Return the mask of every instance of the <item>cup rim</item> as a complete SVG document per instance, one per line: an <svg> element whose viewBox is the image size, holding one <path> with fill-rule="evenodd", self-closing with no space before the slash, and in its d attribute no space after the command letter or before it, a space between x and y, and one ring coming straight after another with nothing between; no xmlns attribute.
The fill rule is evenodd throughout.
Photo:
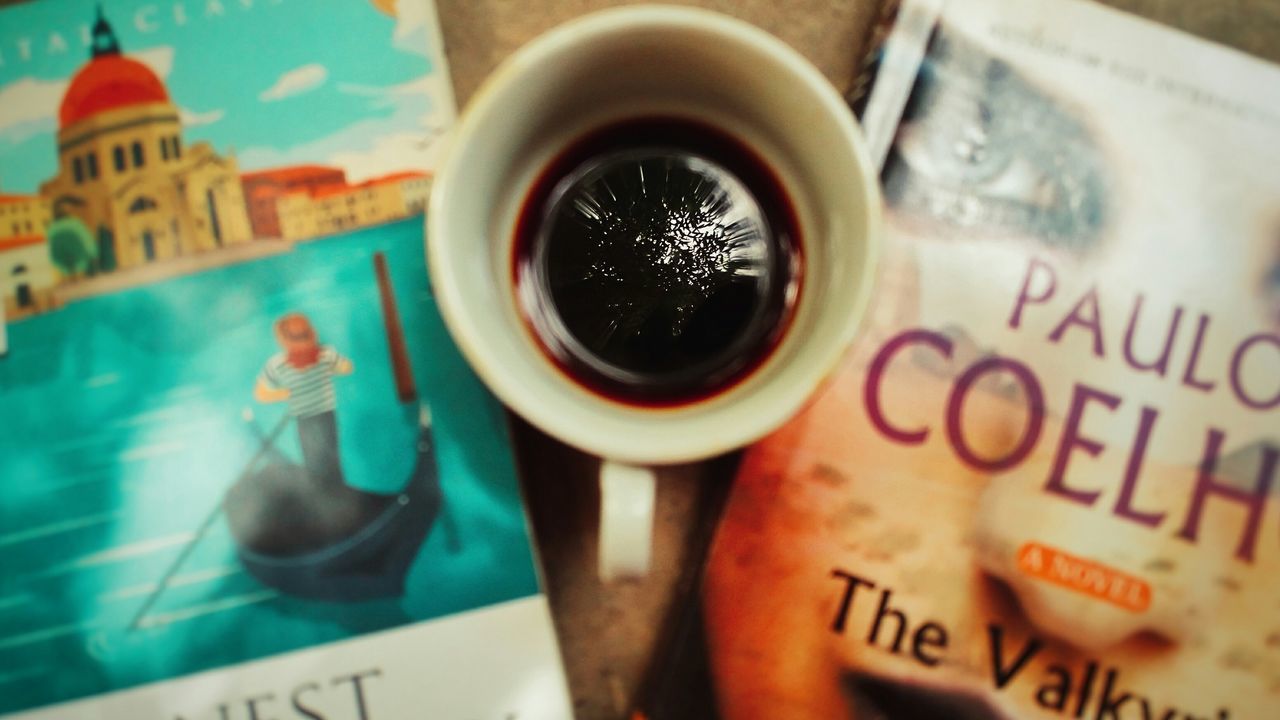
<svg viewBox="0 0 1280 720"><path fill-rule="evenodd" d="M482 84L460 116L432 191L427 219L427 258L434 291L445 323L464 356L486 385L510 408L544 432L585 451L617 461L649 465L673 464L706 458L741 447L771 432L796 414L837 367L861 325L869 304L880 247L881 208L878 187L864 140L845 101L815 66L782 40L751 24L710 10L670 5L634 5L594 12L566 22L527 43L505 60ZM448 273L457 252L445 238L444 217L454 191L449 181L451 165L458 160L457 148L476 141L482 119L501 107L503 90L539 68L546 59L587 38L644 28L704 31L754 47L812 92L823 113L834 117L845 140L851 147L863 181L860 188L848 187L850 195L860 191L867 216L857 229L865 233L861 282L838 336L823 344L824 354L810 361L815 370L803 379L802 387L769 406L771 411L752 414L727 411L703 423L707 432L689 433L686 428L668 434L661 446L639 443L627 433L609 433L568 420L552 405L536 401L487 349L486 333L471 317L463 288ZM597 396L602 407L673 417L686 407L634 408ZM564 376L565 391L570 391L575 381ZM731 422L723 422L725 414L735 414Z"/></svg>

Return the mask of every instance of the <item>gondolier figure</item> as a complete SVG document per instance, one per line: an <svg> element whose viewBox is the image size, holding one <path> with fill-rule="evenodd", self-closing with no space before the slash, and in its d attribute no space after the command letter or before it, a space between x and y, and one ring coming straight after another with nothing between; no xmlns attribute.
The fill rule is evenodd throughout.
<svg viewBox="0 0 1280 720"><path fill-rule="evenodd" d="M321 345L311 321L303 313L293 312L280 317L274 325L275 337L282 350L268 359L257 379L254 396L260 403L287 402L289 414L296 420L305 469L312 482L324 487L344 483L339 455L335 412L337 400L333 377L352 374L353 364L330 346Z"/></svg>

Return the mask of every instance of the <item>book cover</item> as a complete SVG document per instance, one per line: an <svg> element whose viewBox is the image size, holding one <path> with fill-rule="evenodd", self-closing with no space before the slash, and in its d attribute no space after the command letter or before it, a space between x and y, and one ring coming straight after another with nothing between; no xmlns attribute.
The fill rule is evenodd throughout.
<svg viewBox="0 0 1280 720"><path fill-rule="evenodd" d="M725 718L1086 718L1102 720L1272 718L1280 701L1280 180L1280 70L1254 59L1090 3L1062 0L906 0L887 42L863 120L882 173L888 230L875 303L859 341L825 389L801 416L747 453L706 570L703 608L718 704Z"/></svg>
<svg viewBox="0 0 1280 720"><path fill-rule="evenodd" d="M434 7L429 0L43 0L0 8L0 290L4 304L0 381L0 715L17 718L209 720L443 718L567 718L568 702L549 612L540 589L503 413L454 348L432 298L424 258L424 217L432 172L455 113Z"/></svg>

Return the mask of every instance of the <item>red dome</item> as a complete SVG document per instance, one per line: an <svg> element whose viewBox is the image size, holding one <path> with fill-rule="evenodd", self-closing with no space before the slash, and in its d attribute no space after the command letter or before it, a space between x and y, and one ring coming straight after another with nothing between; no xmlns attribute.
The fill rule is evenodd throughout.
<svg viewBox="0 0 1280 720"><path fill-rule="evenodd" d="M72 80L63 98L59 111L60 127L64 128L100 112L140 104L170 101L165 86L147 66L139 62L120 55L104 55L93 59L81 69Z"/></svg>

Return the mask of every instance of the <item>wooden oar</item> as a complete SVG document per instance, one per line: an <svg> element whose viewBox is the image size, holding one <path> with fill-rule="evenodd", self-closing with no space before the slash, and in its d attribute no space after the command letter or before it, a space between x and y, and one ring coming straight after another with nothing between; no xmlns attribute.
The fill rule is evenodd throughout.
<svg viewBox="0 0 1280 720"><path fill-rule="evenodd" d="M211 527L223 508L222 497L220 494L218 501L205 517L192 538L162 576L155 588L137 612L128 627L129 631L138 629L143 619L198 543ZM278 437L292 418L287 412L277 423L269 434L262 438L258 451L251 459L236 479L236 484L249 475L257 464L270 450Z"/></svg>

